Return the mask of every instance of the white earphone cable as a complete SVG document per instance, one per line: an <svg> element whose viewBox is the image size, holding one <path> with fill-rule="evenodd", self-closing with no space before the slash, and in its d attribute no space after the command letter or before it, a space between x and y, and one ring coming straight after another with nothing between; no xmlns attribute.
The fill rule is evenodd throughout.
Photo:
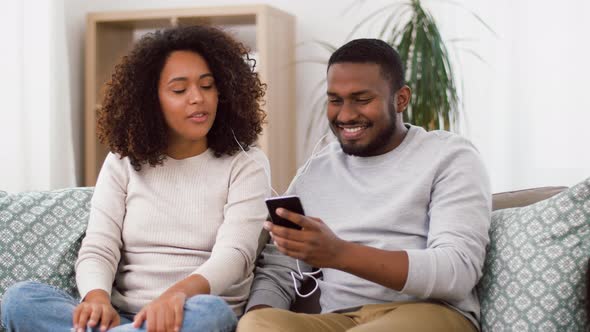
<svg viewBox="0 0 590 332"><path fill-rule="evenodd" d="M231 131L234 139L244 154L249 158L260 166L261 166L263 170L267 176L270 189L271 189L276 196L280 196L276 190L272 187L271 181L271 177L268 170L267 171L266 167L256 160L249 155L242 146L238 140L232 128Z"/></svg>
<svg viewBox="0 0 590 332"><path fill-rule="evenodd" d="M315 275L321 273L321 269L311 272L302 272L300 266L299 261L300 260L296 259L297 273L290 271L291 276L293 280L294 289L298 296L305 298L310 296L319 288L319 283ZM238 140L232 128L231 131L234 139L244 154L249 158L262 167L268 179L270 188L276 196L280 196L275 189L271 186L271 178L269 173L267 169L259 162L253 158L247 153ZM306 294L301 294L297 286L297 280L304 281L306 276L314 280L315 286L311 291ZM305 174L310 167L311 163L316 151L320 144L329 134L324 134L318 141L314 147L311 154L309 158L306 162L302 170L298 176Z"/></svg>
<svg viewBox="0 0 590 332"><path fill-rule="evenodd" d="M298 274L294 272L290 272L293 282L294 288L298 296L305 298L310 296L319 288L319 283L315 275L321 273L321 269L311 272L302 272L300 267L299 260L296 260ZM297 280L304 281L305 277L308 277L314 280L315 284L314 288L306 294L301 294L297 286Z"/></svg>

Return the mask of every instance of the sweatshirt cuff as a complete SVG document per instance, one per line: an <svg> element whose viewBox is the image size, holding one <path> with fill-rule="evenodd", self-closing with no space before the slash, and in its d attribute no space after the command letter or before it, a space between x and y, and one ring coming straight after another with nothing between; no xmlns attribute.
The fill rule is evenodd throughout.
<svg viewBox="0 0 590 332"><path fill-rule="evenodd" d="M247 304L245 311L246 312L251 308L258 305L267 305L276 308L282 309L289 310L291 304L289 299L284 298L282 295L272 290L261 289L259 290L253 290L250 294L250 298Z"/></svg>
<svg viewBox="0 0 590 332"><path fill-rule="evenodd" d="M435 257L434 257L433 253L422 249L411 249L406 251L408 258L409 265L408 268L408 273L406 282L403 288L400 292L404 294L425 298L429 297L433 290L435 279L434 277L437 273Z"/></svg>

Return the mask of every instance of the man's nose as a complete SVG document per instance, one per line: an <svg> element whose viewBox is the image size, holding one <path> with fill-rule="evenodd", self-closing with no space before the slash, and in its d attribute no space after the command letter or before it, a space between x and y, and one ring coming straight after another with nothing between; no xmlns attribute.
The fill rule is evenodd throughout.
<svg viewBox="0 0 590 332"><path fill-rule="evenodd" d="M354 106L351 102L344 101L341 108L339 114L338 112L337 120L340 122L345 123L350 122L356 120L359 116L358 112Z"/></svg>

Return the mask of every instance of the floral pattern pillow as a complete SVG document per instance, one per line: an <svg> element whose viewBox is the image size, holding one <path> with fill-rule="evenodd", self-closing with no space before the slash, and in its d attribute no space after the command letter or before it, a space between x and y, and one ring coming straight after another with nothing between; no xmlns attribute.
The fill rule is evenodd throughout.
<svg viewBox="0 0 590 332"><path fill-rule="evenodd" d="M86 229L93 188L73 188L43 192L30 192L11 194L0 191L0 301L6 289L16 282L28 280L35 280L61 288L74 296L78 296L75 279L74 265L77 258L79 248Z"/></svg>
<svg viewBox="0 0 590 332"><path fill-rule="evenodd" d="M586 272L590 251L590 178L548 199L529 206L495 211L492 215L492 221L490 231L490 243L484 267L483 277L478 286L482 313L481 326L483 331L587 331L589 327L585 309L586 305Z"/></svg>

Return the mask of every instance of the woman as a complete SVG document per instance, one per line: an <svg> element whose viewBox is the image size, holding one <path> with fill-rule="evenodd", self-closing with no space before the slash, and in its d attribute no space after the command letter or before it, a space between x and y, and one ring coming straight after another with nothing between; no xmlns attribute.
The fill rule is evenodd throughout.
<svg viewBox="0 0 590 332"><path fill-rule="evenodd" d="M252 278L257 242L266 213L264 199L270 195L267 158L258 148L249 148L260 133L264 114L259 105L264 95L264 86L249 64L246 48L221 31L213 27L195 26L169 29L144 36L116 68L112 79L107 85L104 101L98 117L99 139L111 148L97 180L86 237L82 243L76 267L76 279L82 303L50 286L32 282L18 283L7 291L2 302L3 322L9 331L63 331L68 330L85 331L87 327L102 331L232 331L247 299Z"/></svg>

